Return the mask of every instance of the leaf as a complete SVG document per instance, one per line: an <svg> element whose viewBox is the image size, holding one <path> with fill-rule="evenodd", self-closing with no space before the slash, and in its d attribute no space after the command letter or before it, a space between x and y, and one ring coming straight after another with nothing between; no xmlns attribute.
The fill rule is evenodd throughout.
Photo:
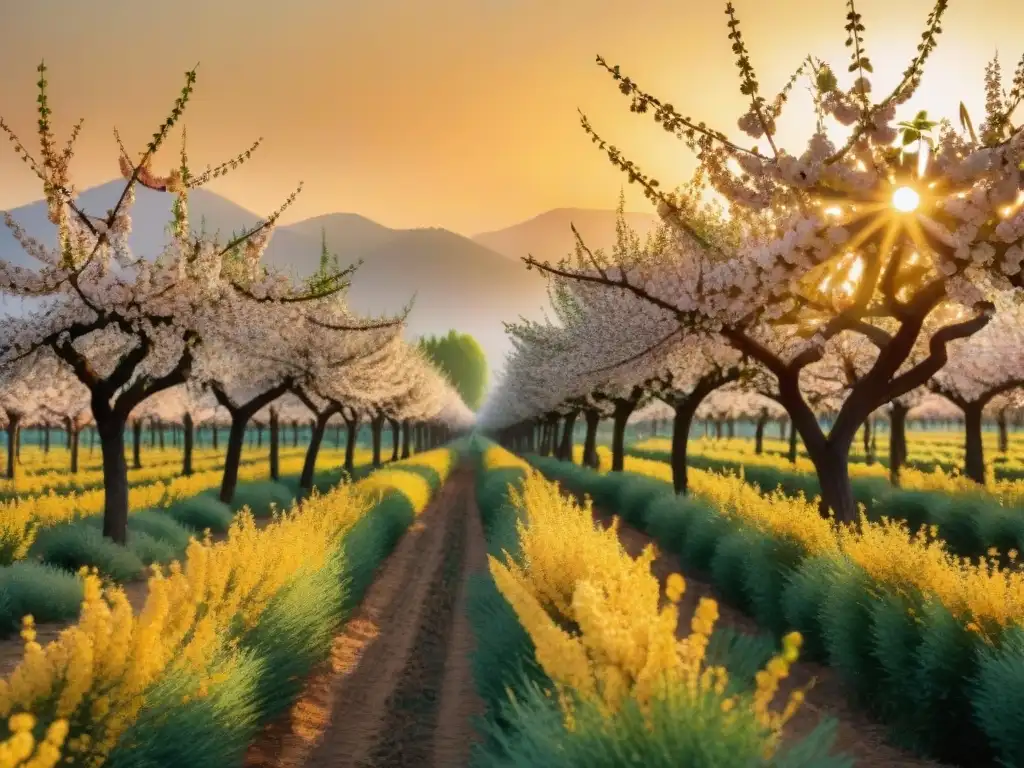
<svg viewBox="0 0 1024 768"><path fill-rule="evenodd" d="M979 142L978 141L965 104L961 101L959 111L959 115L962 127L969 132L972 140L975 144Z"/></svg>

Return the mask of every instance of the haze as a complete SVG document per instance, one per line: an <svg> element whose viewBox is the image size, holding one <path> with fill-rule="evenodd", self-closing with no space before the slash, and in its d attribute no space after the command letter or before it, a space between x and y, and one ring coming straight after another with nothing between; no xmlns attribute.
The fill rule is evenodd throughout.
<svg viewBox="0 0 1024 768"><path fill-rule="evenodd" d="M56 125L62 138L77 117L87 119L73 170L80 190L116 176L115 123L133 151L142 146L169 109L187 68L200 61L198 89L187 114L192 162L199 167L229 158L262 134L266 143L249 167L209 187L247 208L264 213L275 209L301 179L307 187L285 222L337 211L354 211L390 227L440 226L468 235L503 227L554 207L613 208L623 180L579 129L576 108L582 108L602 134L669 186L684 180L693 166L682 144L633 114L609 78L593 64L600 52L653 93L732 135L743 104L720 1L643 0L636 9L606 0L393 0L271 3L264 0L156 3L101 0L85 3L3 0L0 42L0 114L32 146L37 63L47 60ZM1004 69L1011 71L1024 24L1015 0L988 0L951 4L942 39L915 104L925 103L934 115L955 117L960 99L980 115L984 62L998 49L1004 50ZM776 92L805 54L813 53L838 66L847 59L843 49L845 4L838 0L738 1L737 8L765 92ZM911 56L933 0L861 0L867 43L882 88L890 86ZM0 153L0 207L13 208L41 197L37 181L9 150ZM807 98L801 91L782 130L783 143L799 149L806 134ZM650 210L635 189L629 189L629 208Z"/></svg>

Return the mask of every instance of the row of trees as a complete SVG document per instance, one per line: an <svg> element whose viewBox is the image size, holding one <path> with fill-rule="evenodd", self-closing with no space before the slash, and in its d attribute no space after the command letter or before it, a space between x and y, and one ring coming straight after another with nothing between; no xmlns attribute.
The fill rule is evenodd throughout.
<svg viewBox="0 0 1024 768"><path fill-rule="evenodd" d="M699 168L692 181L670 194L581 119L590 138L657 204L665 228L642 244L622 226L613 253L592 252L578 236L576 253L558 264L524 259L551 279L556 308L553 323L510 325L516 345L502 384L481 417L510 441L529 440L539 420L545 444L553 444L559 423L561 448L580 414L588 421L585 458L593 462L593 424L605 417L613 419L613 469L621 469L624 427L629 415L649 397L658 397L674 409L673 466L677 491L685 491L685 442L696 411L710 392L735 386L784 408L818 473L824 509L843 522L857 519L847 460L855 435L879 410L888 409L895 432L902 433L908 413L931 388L962 408L968 428L966 471L978 480L984 475L980 436L982 411L1024 383L1017 291L1024 285L1024 130L1012 121L1024 97L1024 59L1005 91L997 62L986 70L984 122L975 130L963 105L960 131L948 121L932 122L924 113L897 125L897 109L911 101L940 31L946 3L937 2L913 59L893 90L878 97L872 90L860 16L851 1L847 21L853 83L843 89L833 68L813 56L804 61L782 91L771 100L761 93L732 5L727 6L729 34L748 108L738 121L742 142L683 116L599 57L598 62L630 100L633 113L648 114L695 152ZM806 76L815 102L807 149L792 155L777 143L777 127L793 87Z"/></svg>
<svg viewBox="0 0 1024 768"><path fill-rule="evenodd" d="M193 231L188 218L188 192L246 163L260 142L226 163L195 173L189 163L183 130L179 162L165 177L155 174L151 164L178 124L194 90L195 70L186 73L185 84L171 111L141 153L132 157L117 136L125 185L114 207L99 217L82 209L68 168L80 123L62 149L52 132L45 66L39 65L38 156L32 154L3 120L0 124L20 157L40 180L56 235L56 249L30 235L8 215L4 221L35 265L28 267L0 260L0 292L33 300L25 314L5 316L0 327L0 385L9 433L16 437L19 425L43 409L63 420L74 445L82 426L93 424L101 444L105 495L103 534L121 543L126 539L128 507L126 433L147 417L182 424L188 472L195 429L218 405L227 415L229 426L221 499L232 498L247 425L264 413L276 436L285 409L305 408L314 425L301 484L311 487L317 452L330 419L342 419L349 431L349 467L358 424L370 423L377 462L385 423L405 432L406 446L414 432L465 428L473 417L452 388L418 348L402 340L405 316L360 318L347 307L346 294L355 265L341 269L325 252L319 272L303 282L267 268L260 260L280 214L296 199L297 189L276 212L247 230L224 237ZM128 248L132 205L137 185L174 196L168 242L160 254L136 255Z"/></svg>

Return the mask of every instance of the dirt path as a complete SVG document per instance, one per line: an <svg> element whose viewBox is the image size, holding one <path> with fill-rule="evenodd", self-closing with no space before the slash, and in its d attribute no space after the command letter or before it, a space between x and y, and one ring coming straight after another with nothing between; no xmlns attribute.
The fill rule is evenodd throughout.
<svg viewBox="0 0 1024 768"><path fill-rule="evenodd" d="M803 704L783 731L787 741L797 740L810 734L825 717L834 718L838 723L834 750L852 757L857 768L896 768L900 767L941 768L944 764L920 758L887 742L885 729L849 704L838 677L831 668L811 662L799 662L792 667L790 676L781 687L775 702L784 702L792 690L813 683ZM677 557L659 549L651 570L664 588L666 577L673 572L683 573L686 583L686 590L680 604L679 636L689 634L690 618L700 598L709 596L718 602L720 617L716 625L748 634L755 634L761 631L755 621L723 601L712 586L684 572ZM619 520L620 539L628 553L635 557L654 539ZM595 519L604 526L609 526L613 517L595 510Z"/></svg>
<svg viewBox="0 0 1024 768"><path fill-rule="evenodd" d="M311 676L298 703L285 719L268 727L248 753L246 768L397 768L401 766L456 768L466 763L473 734L470 718L480 710L472 684L468 655L472 638L464 613L464 584L469 573L485 566L485 544L473 497L472 471L462 466L453 473L439 495L404 536L379 571L359 608L335 640L330 660Z"/></svg>

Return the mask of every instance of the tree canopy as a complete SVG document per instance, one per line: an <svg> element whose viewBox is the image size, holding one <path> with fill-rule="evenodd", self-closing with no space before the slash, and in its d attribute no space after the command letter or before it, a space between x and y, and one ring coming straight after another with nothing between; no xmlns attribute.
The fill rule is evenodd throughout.
<svg viewBox="0 0 1024 768"><path fill-rule="evenodd" d="M480 345L473 336L452 330L445 336L428 336L420 339L420 345L431 361L447 376L466 404L475 411L481 405L488 381L488 372L486 356Z"/></svg>

